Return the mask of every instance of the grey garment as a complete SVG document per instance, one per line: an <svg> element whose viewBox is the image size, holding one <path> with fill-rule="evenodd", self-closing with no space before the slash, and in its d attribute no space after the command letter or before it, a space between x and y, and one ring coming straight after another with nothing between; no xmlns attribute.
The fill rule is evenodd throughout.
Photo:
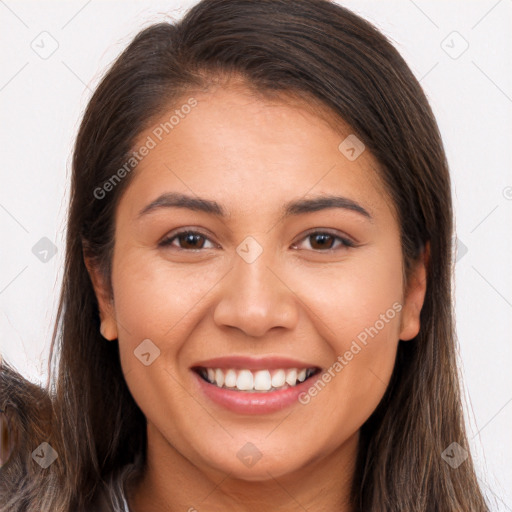
<svg viewBox="0 0 512 512"><path fill-rule="evenodd" d="M120 472L116 478L112 479L112 484L108 486L109 490L110 490L109 495L112 508L113 512L130 512L127 501L126 496L125 487L125 483L127 479L131 472L131 468L132 467L128 466Z"/></svg>
<svg viewBox="0 0 512 512"><path fill-rule="evenodd" d="M99 490L96 498L90 510L85 512L133 512L128 505L126 494L126 490L127 486L136 481L141 475L141 468L143 465L143 455L140 453L136 456L135 461L122 467L119 471L112 475L108 479Z"/></svg>
<svg viewBox="0 0 512 512"><path fill-rule="evenodd" d="M131 464L126 466L120 471L109 479L98 492L97 496L92 506L87 512L131 512L127 503L125 487L127 482L136 472L137 464Z"/></svg>

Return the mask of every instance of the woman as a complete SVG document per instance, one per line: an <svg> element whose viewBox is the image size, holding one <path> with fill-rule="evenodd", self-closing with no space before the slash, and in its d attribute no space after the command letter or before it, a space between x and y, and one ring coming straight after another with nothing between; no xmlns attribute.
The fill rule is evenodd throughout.
<svg viewBox="0 0 512 512"><path fill-rule="evenodd" d="M55 391L42 398L6 365L3 372L2 402L15 448L2 469L5 510L119 510L124 511L197 510L478 511L489 510L479 489L467 445L457 376L451 290L452 208L448 167L435 119L419 84L397 51L375 28L343 7L324 0L203 0L176 25L161 23L141 32L111 67L89 102L75 144L65 275L52 353L60 356Z"/></svg>

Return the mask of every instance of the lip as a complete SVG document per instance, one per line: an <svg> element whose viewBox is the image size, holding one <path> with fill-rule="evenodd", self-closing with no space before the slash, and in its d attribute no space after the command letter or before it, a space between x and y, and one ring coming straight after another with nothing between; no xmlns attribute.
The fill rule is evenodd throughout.
<svg viewBox="0 0 512 512"><path fill-rule="evenodd" d="M195 378L200 392L206 399L216 405L235 413L247 415L270 414L298 404L298 397L313 385L317 379L321 377L322 371L318 366L287 358L277 357L253 358L241 356L232 356L206 360L191 366L191 372ZM317 373L301 383L286 389L269 392L255 393L233 390L219 387L206 381L195 371L198 367L209 368L226 368L255 370L270 369L305 368L318 368Z"/></svg>
<svg viewBox="0 0 512 512"><path fill-rule="evenodd" d="M258 358L243 356L226 356L206 360L198 362L192 365L191 368L204 367L202 368L241 369L255 370L274 369L307 368L318 368L318 365L313 364L285 357L269 356Z"/></svg>

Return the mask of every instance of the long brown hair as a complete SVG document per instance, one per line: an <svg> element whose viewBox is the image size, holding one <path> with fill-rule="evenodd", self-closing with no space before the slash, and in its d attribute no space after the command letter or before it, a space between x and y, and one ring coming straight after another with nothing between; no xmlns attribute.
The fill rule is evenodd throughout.
<svg viewBox="0 0 512 512"><path fill-rule="evenodd" d="M378 408L362 427L352 497L356 511L448 512L489 510L480 491L470 456L455 470L440 455L454 441L468 451L457 371L451 283L453 270L452 247L452 206L449 171L438 128L425 94L400 54L376 28L347 9L326 0L203 0L193 7L178 24L159 23L140 32L104 76L87 107L77 137L74 152L64 278L52 348L55 389L50 390L53 417L51 439L60 455L49 470L55 474L60 486L45 499L28 491L33 510L66 512L86 506L101 485L126 464L138 460L143 472L146 444L146 420L130 394L122 375L117 342L106 342L99 333L98 304L84 262L84 254L92 258L109 283L116 205L136 170L127 174L101 198L94 194L130 159L137 136L161 114L192 91L203 90L232 76L242 77L250 88L263 95L288 92L319 102L353 130L379 162L381 175L398 214L405 268L409 267L428 243L430 247L426 295L421 314L421 330L414 340L399 343L395 368L388 388Z"/></svg>

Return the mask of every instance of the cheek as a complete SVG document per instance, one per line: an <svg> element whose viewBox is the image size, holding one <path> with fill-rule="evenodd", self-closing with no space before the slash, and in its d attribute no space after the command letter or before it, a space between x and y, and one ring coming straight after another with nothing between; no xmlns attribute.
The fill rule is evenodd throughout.
<svg viewBox="0 0 512 512"><path fill-rule="evenodd" d="M402 274L400 250L398 246L391 252L369 255L340 268L339 272L322 275L318 273L308 282L315 282L315 287L302 290L303 297L308 297L307 302L310 309L315 312L315 325L329 346L331 356L327 364L323 379L311 400L321 410L330 411L331 419L343 424L340 428L345 435L356 431L373 412L383 396L389 382L394 366L399 337L402 305Z"/></svg>
<svg viewBox="0 0 512 512"><path fill-rule="evenodd" d="M197 286L190 286L196 282L193 272L183 270L149 254L147 250L132 249L114 261L113 284L121 364L127 385L133 397L147 418L162 418L162 410L172 415L176 419L168 425L174 437L179 435L176 425L180 417L178 405L188 398L181 385L176 385L176 381L182 381L185 372L179 363L181 351L200 309L201 299L211 286L205 279L197 280Z"/></svg>
<svg viewBox="0 0 512 512"><path fill-rule="evenodd" d="M127 369L138 362L132 358L143 340L150 339L156 346L167 363L174 366L180 350L189 333L200 320L208 292L222 279L223 273L222 269L197 265L194 270L188 265L173 264L161 258L142 250L133 249L114 261L113 282L116 320L118 325L118 336L122 361Z"/></svg>
<svg viewBox="0 0 512 512"><path fill-rule="evenodd" d="M300 295L303 301L314 314L311 319L316 319L316 327L331 347L334 358L349 350L353 340L358 340L363 344L375 339L379 341L378 345L394 344L398 341L402 304L402 271L400 247L396 244L392 246L368 251L354 255L336 269L332 268L321 272L315 269L295 275L295 289L300 290Z"/></svg>

